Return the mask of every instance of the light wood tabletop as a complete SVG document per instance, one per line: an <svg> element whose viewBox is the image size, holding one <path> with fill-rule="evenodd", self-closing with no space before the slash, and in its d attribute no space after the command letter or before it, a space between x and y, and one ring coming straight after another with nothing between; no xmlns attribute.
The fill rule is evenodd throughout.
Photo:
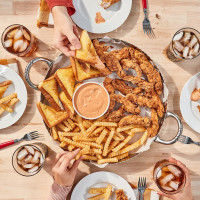
<svg viewBox="0 0 200 200"><path fill-rule="evenodd" d="M150 39L143 33L142 22L144 17L141 0L133 0L133 5L130 15L124 24L119 28L111 33L103 34L90 34L91 38L101 37L105 35L127 41L139 47L153 59L159 68L163 76L169 91L168 110L177 114L183 121L184 128L183 134L189 136L195 140L200 141L200 135L191 129L183 120L180 112L179 103L180 94L183 87L187 80L199 71L200 67L200 57L193 60L176 63L169 61L165 56L163 51L169 43L174 33L179 29L183 27L192 27L200 31L200 0L153 0L149 1L149 7L150 11L149 16L156 39ZM28 93L28 103L24 114L18 122L12 126L6 129L0 130L0 142L22 137L27 132L36 130L45 135L45 139L44 143L48 145L49 149L49 155L43 168L37 175L28 178L21 176L14 171L11 161L13 153L17 147L26 142L9 147L0 151L0 200L40 200L47 199L48 193L53 180L51 174L51 167L55 154L62 151L50 136L36 107L36 102L40 101L40 92L35 91L26 84ZM178 142L172 145L163 145L154 142L149 150L130 160L122 164L108 166L104 169L100 169L96 166L84 163L80 164L76 178L75 184L88 174L98 171L107 171L115 173L121 176L131 183L136 185L139 177L146 176L148 181L148 186L157 190L152 178L152 171L156 162L171 155L186 164L191 171L192 187L193 196L195 200L200 200L200 147L193 145L185 145ZM53 60L61 53L53 47L53 28L37 28L36 23L39 0L8 0L6 1L0 0L0 35L7 26L15 23L22 24L28 28L38 39L39 43L37 52L30 57L26 58L18 58L21 70L21 77L24 77L24 71L28 62L35 57L44 57ZM177 122L173 119L167 119L164 124L160 132L163 138L171 138L177 133ZM48 69L47 64L39 63L32 69L31 76L32 80L39 82L43 79ZM5 51L0 45L0 59L7 58L13 58L14 56Z"/></svg>

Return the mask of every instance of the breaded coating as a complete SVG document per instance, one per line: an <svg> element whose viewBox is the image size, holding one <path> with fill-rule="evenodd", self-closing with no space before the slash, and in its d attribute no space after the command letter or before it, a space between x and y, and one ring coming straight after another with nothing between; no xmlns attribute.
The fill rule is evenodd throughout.
<svg viewBox="0 0 200 200"><path fill-rule="evenodd" d="M137 75L138 78L142 78L142 71L136 60L127 59L123 59L122 61L121 59L122 68L127 70L130 69L134 69L136 71Z"/></svg>
<svg viewBox="0 0 200 200"><path fill-rule="evenodd" d="M148 127L150 126L151 120L147 117L142 117L139 115L129 115L127 116L126 116L120 120L119 125L119 127L121 127L129 125L139 125L143 126Z"/></svg>
<svg viewBox="0 0 200 200"><path fill-rule="evenodd" d="M124 110L127 112L134 114L138 114L140 113L140 109L138 105L131 103L127 98L122 96L118 94L113 94L111 95L110 95L115 101L124 105Z"/></svg>
<svg viewBox="0 0 200 200"><path fill-rule="evenodd" d="M113 79L112 82L113 87L120 92L125 95L131 93L137 94L141 92L142 90L142 89L138 87L134 87L136 88L127 85L124 80L120 79Z"/></svg>
<svg viewBox="0 0 200 200"><path fill-rule="evenodd" d="M124 112L123 105L119 107L118 110L113 111L108 115L109 116L105 119L111 122L119 122L120 121L123 116L124 118Z"/></svg>
<svg viewBox="0 0 200 200"><path fill-rule="evenodd" d="M107 90L109 94L111 94L115 92L115 89L111 83L112 83L112 79L108 77L105 77L105 79L103 83L104 86Z"/></svg>
<svg viewBox="0 0 200 200"><path fill-rule="evenodd" d="M164 107L159 97L155 91L153 92L147 96L142 94L138 95L134 94L127 94L127 99L134 103L138 104L139 106L144 107L155 108L157 111L160 117L162 117L164 112Z"/></svg>
<svg viewBox="0 0 200 200"><path fill-rule="evenodd" d="M147 129L148 133L149 138L150 137L153 137L157 135L159 127L158 116L156 111L154 110L156 109L151 109L151 126Z"/></svg>
<svg viewBox="0 0 200 200"><path fill-rule="evenodd" d="M113 53L118 60L119 61L123 59L128 59L129 57L129 47L125 47L119 50L116 50L112 51L112 55Z"/></svg>

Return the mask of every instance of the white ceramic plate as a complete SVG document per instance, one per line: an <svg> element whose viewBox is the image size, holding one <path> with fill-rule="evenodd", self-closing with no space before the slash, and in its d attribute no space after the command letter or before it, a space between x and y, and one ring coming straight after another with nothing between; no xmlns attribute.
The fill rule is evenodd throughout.
<svg viewBox="0 0 200 200"><path fill-rule="evenodd" d="M119 189L123 189L128 197L128 200L136 200L136 198L133 190L126 180L116 174L108 172L102 172L104 171L100 172L93 173L85 177L77 184L72 193L71 200L86 200L90 197L96 195L90 195L88 194L88 190L93 187L95 188L106 187L108 183L109 184L113 186L114 190ZM111 200L115 200L116 198L114 191L111 197Z"/></svg>
<svg viewBox="0 0 200 200"><path fill-rule="evenodd" d="M75 14L71 16L73 20L79 27L88 31L88 32L95 33L105 33L110 32L116 29L122 25L128 17L131 10L132 4L132 0L122 0L108 8L109 9L105 9L100 6L101 2L101 0L73 0L74 5L76 10ZM100 12L102 17L106 20L104 23L96 24L95 19L97 11L98 12Z"/></svg>
<svg viewBox="0 0 200 200"><path fill-rule="evenodd" d="M12 125L20 119L24 112L27 104L27 91L25 85L23 81L17 73L13 70L9 68L2 65L0 65L0 82L6 81L7 80L11 80L12 82L12 83L6 91L3 97L7 96L13 93L17 93L19 101L16 104L14 108L14 112L12 113L4 112L0 117L0 129L6 128Z"/></svg>
<svg viewBox="0 0 200 200"><path fill-rule="evenodd" d="M194 130L199 133L200 133L200 113L197 107L199 104L200 106L200 100L196 102L192 101L191 100L191 94L195 88L199 89L200 87L200 73L197 73L197 74L190 78L185 85L181 93L180 100L180 109L183 117L187 124Z"/></svg>

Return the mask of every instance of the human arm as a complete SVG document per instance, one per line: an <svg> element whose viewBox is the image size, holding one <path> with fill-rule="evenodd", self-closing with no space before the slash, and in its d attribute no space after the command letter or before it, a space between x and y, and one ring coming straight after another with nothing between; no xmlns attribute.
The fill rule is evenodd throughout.
<svg viewBox="0 0 200 200"><path fill-rule="evenodd" d="M72 152L66 152L57 154L52 169L52 174L54 179L54 183L52 184L50 194L48 200L66 200L66 198L71 189L73 183L75 178L78 167L79 164L82 159L81 158L78 160L74 161L72 165L71 164L72 161L75 157L78 154L79 150L76 150Z"/></svg>

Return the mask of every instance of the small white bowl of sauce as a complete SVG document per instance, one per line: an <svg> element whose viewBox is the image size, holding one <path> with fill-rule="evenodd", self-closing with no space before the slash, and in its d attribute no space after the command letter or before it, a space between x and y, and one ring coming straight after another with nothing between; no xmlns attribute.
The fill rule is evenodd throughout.
<svg viewBox="0 0 200 200"><path fill-rule="evenodd" d="M98 83L94 82L87 82L82 84L81 84L74 92L72 100L73 106L76 112L83 118L92 120L97 119L104 115L107 111L109 107L110 103L110 97L105 87Z"/></svg>

